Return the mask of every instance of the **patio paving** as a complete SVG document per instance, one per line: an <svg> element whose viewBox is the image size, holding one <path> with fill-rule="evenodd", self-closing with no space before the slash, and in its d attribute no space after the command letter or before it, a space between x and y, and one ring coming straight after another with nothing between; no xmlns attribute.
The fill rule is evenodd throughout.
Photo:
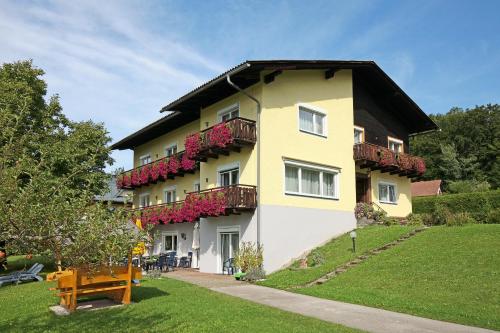
<svg viewBox="0 0 500 333"><path fill-rule="evenodd" d="M167 273L163 276L180 280L207 288L211 290L291 312L354 328L376 333L493 333L497 331L435 320L364 306L323 299L237 281L231 276L215 274L200 273L195 271L178 270L174 272Z"/></svg>

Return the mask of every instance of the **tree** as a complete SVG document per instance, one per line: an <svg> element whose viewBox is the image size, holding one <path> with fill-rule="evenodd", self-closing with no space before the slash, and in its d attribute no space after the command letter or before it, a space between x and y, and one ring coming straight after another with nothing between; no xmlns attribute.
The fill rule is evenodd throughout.
<svg viewBox="0 0 500 333"><path fill-rule="evenodd" d="M108 177L104 171L106 164L112 162L108 145L110 139L103 125L91 121L74 122L65 117L57 95L46 101L46 83L40 78L45 72L33 66L30 60L0 66L0 184L0 239L7 241L9 249L22 253L38 253L49 251L60 265L73 267L85 264L99 264L108 261L110 257L120 258L142 239L142 233L134 231L127 219L126 212L119 210L113 211L101 204L95 204L93 198L106 190Z"/></svg>
<svg viewBox="0 0 500 333"><path fill-rule="evenodd" d="M487 104L470 109L452 108L447 114L430 115L442 131L413 137L410 143L411 153L425 158L427 166L427 172L422 179L443 179L446 188L451 181L470 180L480 182L488 182L492 188L498 188L500 184L500 162L497 158L500 151L500 104ZM451 162L453 168L447 171ZM460 172L455 171L458 164Z"/></svg>

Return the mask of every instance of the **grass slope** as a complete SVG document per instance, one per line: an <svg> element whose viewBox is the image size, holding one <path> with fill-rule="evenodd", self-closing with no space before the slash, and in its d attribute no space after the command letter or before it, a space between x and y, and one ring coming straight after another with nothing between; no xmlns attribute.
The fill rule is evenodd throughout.
<svg viewBox="0 0 500 333"><path fill-rule="evenodd" d="M434 227L385 252L373 257L322 285L297 290L297 292L319 297L361 304L436 319L500 330L500 225L471 225L462 227Z"/></svg>
<svg viewBox="0 0 500 333"><path fill-rule="evenodd" d="M133 289L133 304L124 307L87 312L78 312L70 316L58 317L50 313L49 306L56 304L58 300L48 288L54 286L54 283L43 282L4 287L0 288L0 302L2 311L0 317L0 332L20 332L24 333L35 332L312 332L330 332L351 333L360 331L290 313L213 292L209 290L171 279L144 280L141 287Z"/></svg>
<svg viewBox="0 0 500 333"><path fill-rule="evenodd" d="M316 250L325 258L325 263L315 267L310 267L306 269L298 269L299 264L298 261L291 265L290 267L271 274L266 278L268 279L258 284L276 288L285 289L306 284L317 279L331 271L335 268L368 251L395 240L408 233L415 228L404 226L393 226L389 227L381 226L372 226L357 230L356 253L352 253L352 240L348 234L342 235Z"/></svg>

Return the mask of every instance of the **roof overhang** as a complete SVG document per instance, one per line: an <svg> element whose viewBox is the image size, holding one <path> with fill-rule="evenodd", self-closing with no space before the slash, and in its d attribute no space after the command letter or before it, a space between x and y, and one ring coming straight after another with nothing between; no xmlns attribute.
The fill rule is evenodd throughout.
<svg viewBox="0 0 500 333"><path fill-rule="evenodd" d="M230 76L232 81L243 89L247 88L261 81L261 71L267 71L278 72L286 70L325 70L325 79L332 77L336 70L347 69L353 70L355 79L360 80L374 88L391 105L391 109L396 110L398 118L405 123L411 134L435 130L439 128L402 89L373 61L330 60L253 60L244 62L237 66L225 72L162 108L160 112L172 112L166 116L112 145L111 149L130 149L155 138L172 130L199 118L201 109L213 104L238 92L226 82L226 77Z"/></svg>

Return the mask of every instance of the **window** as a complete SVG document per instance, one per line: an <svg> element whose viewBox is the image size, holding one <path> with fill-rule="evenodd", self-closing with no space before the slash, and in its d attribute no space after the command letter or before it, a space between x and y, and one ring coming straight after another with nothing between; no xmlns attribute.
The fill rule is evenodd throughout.
<svg viewBox="0 0 500 333"><path fill-rule="evenodd" d="M219 185L222 186L228 186L238 184L239 180L239 168L235 168L229 170L219 171Z"/></svg>
<svg viewBox="0 0 500 333"><path fill-rule="evenodd" d="M201 187L200 186L200 182L198 181L194 183L194 191L196 192L200 192Z"/></svg>
<svg viewBox="0 0 500 333"><path fill-rule="evenodd" d="M364 142L364 128L356 126L354 128L354 143L357 144Z"/></svg>
<svg viewBox="0 0 500 333"><path fill-rule="evenodd" d="M227 121L234 118L239 117L239 105L237 104L235 104L218 112L218 118L219 122L226 121Z"/></svg>
<svg viewBox="0 0 500 333"><path fill-rule="evenodd" d="M285 162L285 193L328 198L338 198L338 171L321 167L317 167L310 165L303 165L299 163L289 162Z"/></svg>
<svg viewBox="0 0 500 333"><path fill-rule="evenodd" d="M402 154L403 150L403 141L401 140L389 137L388 138L388 148L393 151L397 153L401 152Z"/></svg>
<svg viewBox="0 0 500 333"><path fill-rule="evenodd" d="M139 159L139 163L141 166L152 162L151 157L149 154L147 155L141 156Z"/></svg>
<svg viewBox="0 0 500 333"><path fill-rule="evenodd" d="M143 194L139 196L139 206L142 207L146 207L150 206L150 198L149 194Z"/></svg>
<svg viewBox="0 0 500 333"><path fill-rule="evenodd" d="M326 115L322 113L300 106L299 109L299 129L302 131L319 135L326 135L325 123Z"/></svg>
<svg viewBox="0 0 500 333"><path fill-rule="evenodd" d="M176 190L175 185L174 187L170 187L164 190L164 202L167 203L172 203L176 201Z"/></svg>
<svg viewBox="0 0 500 333"><path fill-rule="evenodd" d="M163 251L166 252L173 251L177 251L178 249L178 239L177 234L170 233L172 234L164 234L163 237L163 245L164 243Z"/></svg>
<svg viewBox="0 0 500 333"><path fill-rule="evenodd" d="M171 145L167 147L166 148L165 150L165 154L168 158L169 157L177 153L177 146L178 145L174 144L172 145Z"/></svg>
<svg viewBox="0 0 500 333"><path fill-rule="evenodd" d="M379 191L379 201L383 203L388 203L395 204L397 203L396 194L396 187L394 184L386 183L379 183L378 187Z"/></svg>

